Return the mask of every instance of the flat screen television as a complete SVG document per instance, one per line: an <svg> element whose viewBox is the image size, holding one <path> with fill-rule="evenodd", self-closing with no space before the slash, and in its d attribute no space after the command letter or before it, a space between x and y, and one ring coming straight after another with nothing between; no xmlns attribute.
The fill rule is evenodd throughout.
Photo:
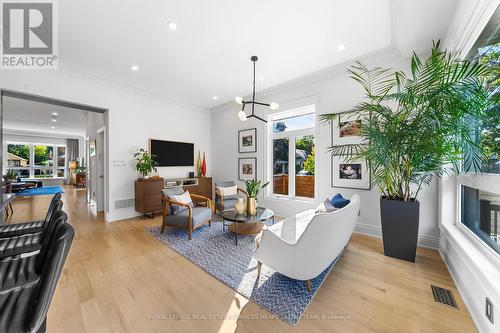
<svg viewBox="0 0 500 333"><path fill-rule="evenodd" d="M150 139L150 152L153 156L153 159L157 162L159 167L178 166L194 166L194 144L190 143L179 142L158 140Z"/></svg>

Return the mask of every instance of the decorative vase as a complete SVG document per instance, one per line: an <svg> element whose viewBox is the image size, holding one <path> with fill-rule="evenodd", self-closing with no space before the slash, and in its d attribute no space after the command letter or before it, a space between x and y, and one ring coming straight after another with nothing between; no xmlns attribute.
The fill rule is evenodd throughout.
<svg viewBox="0 0 500 333"><path fill-rule="evenodd" d="M201 170L202 172L201 168L202 168L200 151L199 150L198 154L196 170L197 172L197 176L200 177L201 175Z"/></svg>
<svg viewBox="0 0 500 333"><path fill-rule="evenodd" d="M253 198L249 197L247 201L247 213L250 215L255 215L257 210L256 208L257 208L256 198Z"/></svg>
<svg viewBox="0 0 500 333"><path fill-rule="evenodd" d="M205 153L203 155L203 159L201 167L201 172L203 177L207 176L206 175L207 168L206 164Z"/></svg>
<svg viewBox="0 0 500 333"><path fill-rule="evenodd" d="M388 200L381 197L380 203L382 231L384 251L384 255L407 261L414 262L416 255L418 234L419 222L419 201L404 202L406 201ZM405 217L403 222L401 217Z"/></svg>
<svg viewBox="0 0 500 333"><path fill-rule="evenodd" d="M238 213L239 214L243 214L245 210L245 204L243 200L243 198L238 198L238 202L236 203L235 204L235 209Z"/></svg>

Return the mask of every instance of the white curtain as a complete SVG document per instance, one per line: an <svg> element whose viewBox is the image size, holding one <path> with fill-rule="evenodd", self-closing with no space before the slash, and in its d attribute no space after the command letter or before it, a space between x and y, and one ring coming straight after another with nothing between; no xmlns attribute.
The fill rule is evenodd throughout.
<svg viewBox="0 0 500 333"><path fill-rule="evenodd" d="M66 175L65 184L68 184L67 185L72 183L72 176L70 171L69 166L71 162L77 160L79 155L79 143L78 139L67 139L66 148Z"/></svg>

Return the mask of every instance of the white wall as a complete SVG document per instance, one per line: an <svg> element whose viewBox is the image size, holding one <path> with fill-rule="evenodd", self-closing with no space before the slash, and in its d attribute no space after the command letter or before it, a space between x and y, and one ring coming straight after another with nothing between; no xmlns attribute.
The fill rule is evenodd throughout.
<svg viewBox="0 0 500 333"><path fill-rule="evenodd" d="M63 70L57 71L31 70L23 71L2 71L0 78L0 87L109 109L108 120L109 124L108 133L109 158L108 167L108 189L109 211L106 216L109 221L131 217L137 215L133 207L115 209L114 201L134 198L134 182L138 176L132 154L141 147L147 147L149 138L184 141L195 143L195 150L205 151L210 163L210 114L208 110L176 103L165 99L156 98L142 92L88 74ZM183 177L195 168L161 168L160 175L167 177ZM114 161L126 161L126 167L114 166Z"/></svg>
<svg viewBox="0 0 500 333"><path fill-rule="evenodd" d="M213 160L212 164L214 181L229 180L238 180L237 165L238 157L257 157L258 168L257 172L258 178L262 179L265 172L264 166L266 143L266 126L263 122L253 119L243 122L239 121L237 114L240 108L235 102L223 107L212 110L212 148ZM363 98L363 91L361 87L348 77L346 70L347 64L342 64L331 69L327 72L320 72L275 89L269 93L257 94L257 99L269 102L274 101L280 103L280 111L287 110L287 104L292 105L304 98L310 98L317 101L316 108L317 114L348 111ZM288 216L302 210L315 207L317 203L338 192L345 196L349 196L357 192L361 197L361 213L357 225L357 231L381 237L379 205L379 192L375 189L369 190L355 190L336 188L331 188L331 158L326 150L331 144L330 127L320 123L316 123L316 162L317 196L315 203L285 201L277 199L264 199L262 204L274 210L279 216ZM421 192L419 199L421 203L419 235L419 245L436 248L438 244L439 231L437 223L437 187L434 182L431 187L427 188ZM408 70L409 60L403 61L395 52L387 51L362 58L366 64ZM238 130L244 129L257 127L258 137L258 153L238 154L237 139ZM263 108L257 112L264 112Z"/></svg>

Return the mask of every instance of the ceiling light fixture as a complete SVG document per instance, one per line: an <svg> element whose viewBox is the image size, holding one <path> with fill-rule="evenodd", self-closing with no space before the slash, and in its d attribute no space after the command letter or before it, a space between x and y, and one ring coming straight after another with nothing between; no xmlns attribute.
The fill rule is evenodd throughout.
<svg viewBox="0 0 500 333"><path fill-rule="evenodd" d="M55 129L55 126L51 126L51 129Z"/></svg>
<svg viewBox="0 0 500 333"><path fill-rule="evenodd" d="M52 122L56 122L58 120L56 118L52 118L51 120Z"/></svg>
<svg viewBox="0 0 500 333"><path fill-rule="evenodd" d="M56 112L52 112L52 116L58 116L58 113Z"/></svg>
<svg viewBox="0 0 500 333"><path fill-rule="evenodd" d="M253 82L252 101L246 101L241 97L235 97L235 102L242 105L242 109L238 112L238 116L241 121L245 121L249 118L253 117L267 123L267 121L259 116L255 115L255 105L268 106L271 110L275 110L279 109L279 104L274 102L269 104L255 101L255 73L256 63L258 60L258 56L251 56L251 60L253 63ZM245 112L245 107L248 103L252 105L252 110L251 115L247 116Z"/></svg>
<svg viewBox="0 0 500 333"><path fill-rule="evenodd" d="M169 21L168 23L167 21L167 24L170 30L176 30L177 28L177 24L173 22Z"/></svg>
<svg viewBox="0 0 500 333"><path fill-rule="evenodd" d="M218 96L212 96L213 101L214 100L218 100Z"/></svg>
<svg viewBox="0 0 500 333"><path fill-rule="evenodd" d="M130 68L132 71L138 71L139 69L140 68L136 65L131 65Z"/></svg>
<svg viewBox="0 0 500 333"><path fill-rule="evenodd" d="M341 51L345 50L346 46L343 44L339 44L338 46L338 50Z"/></svg>

